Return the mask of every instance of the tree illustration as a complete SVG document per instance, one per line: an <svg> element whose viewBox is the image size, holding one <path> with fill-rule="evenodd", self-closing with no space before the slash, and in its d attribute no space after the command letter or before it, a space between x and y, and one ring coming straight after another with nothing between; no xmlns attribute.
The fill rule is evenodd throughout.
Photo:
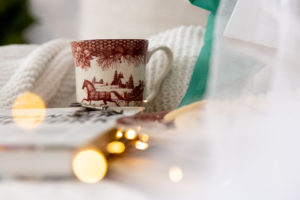
<svg viewBox="0 0 300 200"><path fill-rule="evenodd" d="M122 72L120 72L118 76L118 80L122 79L123 77L124 79L124 76Z"/></svg>
<svg viewBox="0 0 300 200"><path fill-rule="evenodd" d="M111 85L118 85L118 74L117 70L115 70L114 77L112 82Z"/></svg>
<svg viewBox="0 0 300 200"><path fill-rule="evenodd" d="M131 74L128 82L128 87L129 89L133 89L134 87L134 83L132 75Z"/></svg>

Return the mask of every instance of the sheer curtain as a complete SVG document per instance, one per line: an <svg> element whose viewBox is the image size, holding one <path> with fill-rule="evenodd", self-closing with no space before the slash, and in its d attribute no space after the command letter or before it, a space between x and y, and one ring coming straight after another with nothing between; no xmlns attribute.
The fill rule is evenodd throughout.
<svg viewBox="0 0 300 200"><path fill-rule="evenodd" d="M222 0L218 12L215 34L217 38L214 45L213 59L211 65L207 98L207 108L205 112L205 133L211 155L215 162L211 169L213 175L209 181L217 191L207 196L213 199L262 199L298 199L300 194L296 186L300 184L299 161L296 157L300 152L300 148L296 141L300 139L299 131L300 107L299 94L300 84L299 80L300 70L299 48L300 36L300 2L296 0L254 0L250 2L246 0Z"/></svg>

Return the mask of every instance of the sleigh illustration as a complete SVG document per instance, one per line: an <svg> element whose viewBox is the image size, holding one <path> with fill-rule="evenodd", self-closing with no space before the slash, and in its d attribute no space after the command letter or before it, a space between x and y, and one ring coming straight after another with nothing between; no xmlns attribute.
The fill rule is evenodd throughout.
<svg viewBox="0 0 300 200"><path fill-rule="evenodd" d="M89 80L84 80L83 84L82 89L87 91L87 98L82 99L82 103L86 103L87 102L91 105L93 101L103 101L104 106L105 104L106 106L107 102L112 102L116 104L116 106L120 106L122 102L126 102L125 103L128 107L130 102L137 102L137 101L141 102L143 99L144 84L143 81L139 81L139 85L138 85L132 89L124 91L121 95L118 91L114 91L112 90L108 91L103 90L105 87L102 87L102 90L100 92L98 87L96 88L95 86L95 81L90 82ZM122 87L116 87L117 86L110 87L112 85L109 85L105 84L106 87L111 89L114 87L117 89L122 89ZM101 84L103 84L102 81Z"/></svg>

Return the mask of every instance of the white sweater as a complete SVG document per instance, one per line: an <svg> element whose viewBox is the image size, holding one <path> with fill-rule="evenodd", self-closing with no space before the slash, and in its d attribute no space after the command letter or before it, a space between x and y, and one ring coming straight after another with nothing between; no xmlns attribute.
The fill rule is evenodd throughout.
<svg viewBox="0 0 300 200"><path fill-rule="evenodd" d="M46 43L42 45L12 45L0 47L0 108L10 108L15 99L24 92L30 91L39 95L45 102L48 107L65 107L75 100L75 80L73 60L69 40L57 39ZM203 28L195 26L182 26L155 35L149 38L149 47L161 45L166 45L173 51L174 57L174 63L171 71L162 84L160 91L155 99L146 106L148 111L170 110L175 108L180 102L186 91L202 44L204 32ZM153 89L153 85L156 81L155 77L160 73L159 67L167 62L167 60L163 53L155 53L146 68L146 97Z"/></svg>

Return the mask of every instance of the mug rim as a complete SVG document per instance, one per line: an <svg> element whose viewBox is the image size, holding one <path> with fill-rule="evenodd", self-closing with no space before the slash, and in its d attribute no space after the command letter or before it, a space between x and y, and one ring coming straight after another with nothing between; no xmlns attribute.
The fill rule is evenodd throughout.
<svg viewBox="0 0 300 200"><path fill-rule="evenodd" d="M105 41L110 41L108 40L117 41L143 41L147 42L150 40L146 39L87 39L85 40L77 40L71 41L71 44L74 43L90 42Z"/></svg>

